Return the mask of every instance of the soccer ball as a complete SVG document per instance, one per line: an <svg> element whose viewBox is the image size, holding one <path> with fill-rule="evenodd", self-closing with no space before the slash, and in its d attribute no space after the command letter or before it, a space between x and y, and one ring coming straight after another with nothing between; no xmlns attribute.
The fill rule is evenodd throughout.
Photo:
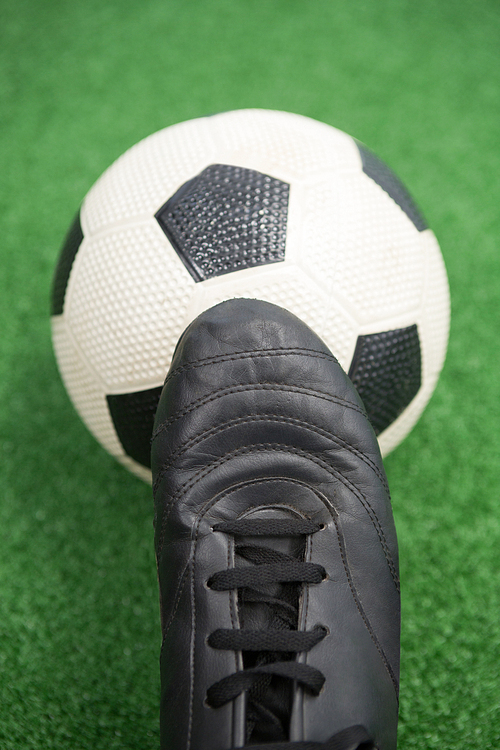
<svg viewBox="0 0 500 750"><path fill-rule="evenodd" d="M150 479L150 441L155 410L177 340L187 325L202 311L230 297L259 298L284 307L306 322L327 344L358 389L385 455L411 431L432 393L445 357L449 324L449 294L446 274L438 243L397 176L366 147L332 126L290 113L261 110L239 110L177 124L148 137L121 156L90 189L68 233L55 274L52 295L53 344L62 378L74 405L91 432L112 455L141 478Z"/></svg>

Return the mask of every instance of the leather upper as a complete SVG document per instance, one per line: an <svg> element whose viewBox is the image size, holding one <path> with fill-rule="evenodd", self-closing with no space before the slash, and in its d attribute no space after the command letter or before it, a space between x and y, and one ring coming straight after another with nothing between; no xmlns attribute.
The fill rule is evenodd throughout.
<svg viewBox="0 0 500 750"><path fill-rule="evenodd" d="M157 411L152 447L153 490L155 501L155 531L163 637L161 657L161 740L164 750L225 750L243 744L245 713L244 696L215 710L204 703L209 686L242 668L241 653L210 648L206 640L214 630L240 628L237 591L214 591L207 587L209 577L236 564L232 535L212 531L215 523L243 517L276 518L304 516L325 526L307 538L305 560L323 565L329 577L320 584L303 584L298 629L310 630L320 624L328 629L327 637L296 659L319 669L326 678L322 692L316 697L296 686L289 740L324 741L336 732L354 724L364 725L380 750L395 749L398 705L400 605L397 543L387 483L376 438L356 390L324 343L293 314L263 301L238 299L225 302L200 315L186 330L178 344Z"/></svg>

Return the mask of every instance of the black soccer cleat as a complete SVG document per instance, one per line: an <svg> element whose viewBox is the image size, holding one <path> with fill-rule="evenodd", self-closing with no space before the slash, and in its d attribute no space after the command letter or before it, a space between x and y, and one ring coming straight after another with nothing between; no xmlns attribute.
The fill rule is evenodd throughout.
<svg viewBox="0 0 500 750"><path fill-rule="evenodd" d="M248 745L264 750L393 750L396 746L398 706L400 605L397 543L387 483L377 441L356 390L324 343L294 315L270 303L240 299L225 302L201 314L186 330L178 344L156 414L152 451L155 509L155 537L160 589L163 642L161 656L161 746L163 750L227 750Z"/></svg>

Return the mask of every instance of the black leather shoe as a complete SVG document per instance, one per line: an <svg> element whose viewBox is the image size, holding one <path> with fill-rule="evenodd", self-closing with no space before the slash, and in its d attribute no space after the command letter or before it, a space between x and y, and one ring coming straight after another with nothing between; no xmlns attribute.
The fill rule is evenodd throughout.
<svg viewBox="0 0 500 750"><path fill-rule="evenodd" d="M157 411L152 449L155 508L155 537L160 588L163 641L161 657L161 747L165 750L226 750L248 745L269 750L352 750L359 748L395 749L398 708L400 606L397 545L389 493L377 441L355 388L324 344L304 323L283 309L259 300L228 300L200 315L186 330L178 344Z"/></svg>

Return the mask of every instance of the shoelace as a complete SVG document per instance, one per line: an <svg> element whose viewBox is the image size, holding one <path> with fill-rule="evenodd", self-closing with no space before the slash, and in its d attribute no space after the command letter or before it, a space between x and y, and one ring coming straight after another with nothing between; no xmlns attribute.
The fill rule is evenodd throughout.
<svg viewBox="0 0 500 750"><path fill-rule="evenodd" d="M247 713L250 717L247 741L257 721L265 728L270 740L258 745L250 741L251 750L370 750L374 746L364 728L360 726L350 727L330 738L326 743L306 742L285 742L286 731L275 705L270 705L268 688L274 676L295 681L314 695L318 695L324 683L325 677L318 669L295 661L296 654L309 651L327 635L327 629L319 625L308 631L298 631L298 598L282 595L289 583L297 592L302 584L320 584L326 577L326 572L322 565L299 561L295 557L261 545L235 543L235 553L251 563L253 567L235 567L214 574L207 583L211 589L219 591L238 590L240 602L262 604L270 608L273 618L273 627L261 630L244 628L215 630L208 638L209 645L216 649L241 651L253 665L229 675L211 686L207 692L206 701L209 706L217 708L237 698L243 691L247 691ZM306 519L239 519L216 524L212 530L237 537L301 537L318 532L324 526ZM269 593L269 587L275 587L281 583L281 595L276 596Z"/></svg>

